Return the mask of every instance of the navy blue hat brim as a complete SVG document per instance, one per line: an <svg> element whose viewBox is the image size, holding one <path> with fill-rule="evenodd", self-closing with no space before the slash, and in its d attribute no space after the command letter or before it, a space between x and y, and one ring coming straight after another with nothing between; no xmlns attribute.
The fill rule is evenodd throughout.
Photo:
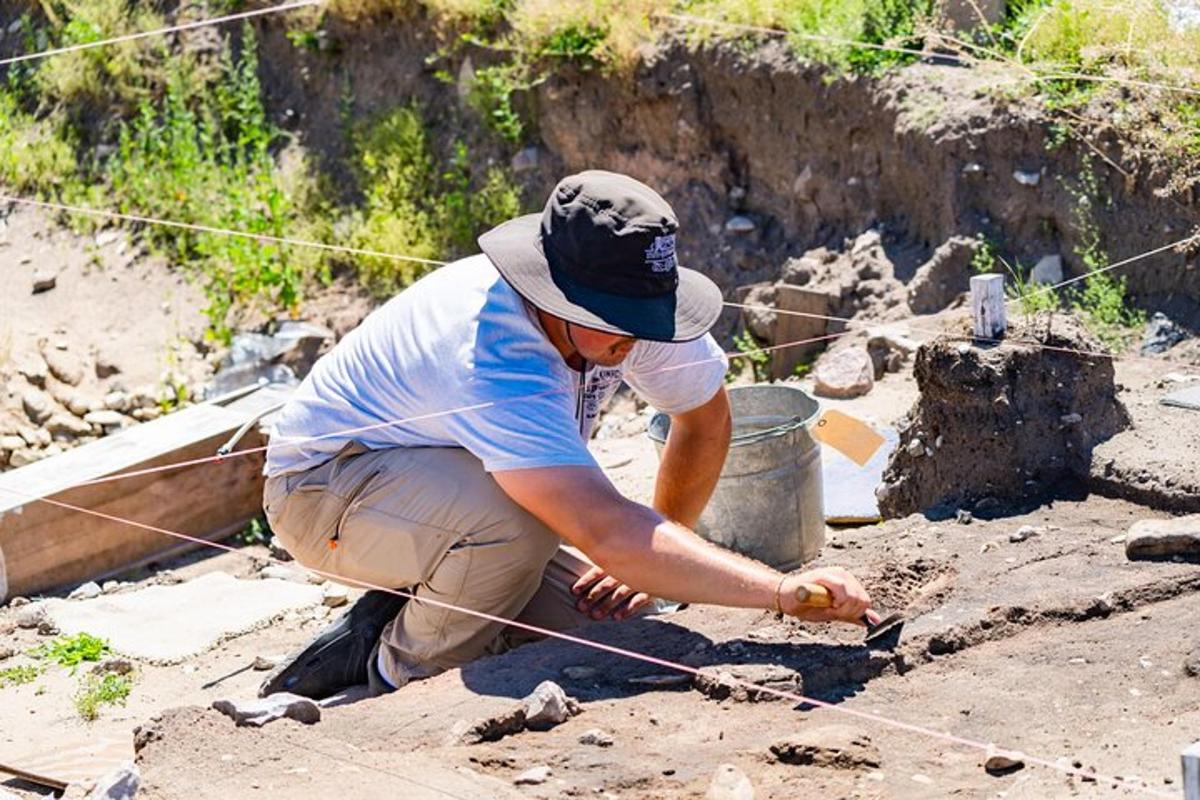
<svg viewBox="0 0 1200 800"><path fill-rule="evenodd" d="M541 246L541 214L531 214L505 222L480 237L478 243L503 277L515 290L536 307L563 319L593 329L652 341L681 342L697 339L709 331L721 313L723 300L719 287L698 271L679 267L679 284L673 293L651 297L634 297L599 291L581 284L560 272L552 272Z"/></svg>

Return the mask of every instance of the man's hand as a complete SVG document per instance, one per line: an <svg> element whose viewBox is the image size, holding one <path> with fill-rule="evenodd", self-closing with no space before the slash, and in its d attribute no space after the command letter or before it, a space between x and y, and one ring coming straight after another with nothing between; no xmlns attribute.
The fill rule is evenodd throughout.
<svg viewBox="0 0 1200 800"><path fill-rule="evenodd" d="M593 566L572 585L572 592L579 598L576 605L578 610L597 620L602 619L610 614L614 620L623 620L634 614L653 599L648 594L637 591L611 577L601 567Z"/></svg>
<svg viewBox="0 0 1200 800"><path fill-rule="evenodd" d="M870 608L871 602L869 595L858 579L845 569L838 567L827 567L790 575L784 578L779 595L781 607L785 614L807 621L838 621L861 624L864 613L872 624L878 624L880 616ZM796 593L802 584L816 584L828 589L832 597L833 605L827 608L817 608L800 604Z"/></svg>

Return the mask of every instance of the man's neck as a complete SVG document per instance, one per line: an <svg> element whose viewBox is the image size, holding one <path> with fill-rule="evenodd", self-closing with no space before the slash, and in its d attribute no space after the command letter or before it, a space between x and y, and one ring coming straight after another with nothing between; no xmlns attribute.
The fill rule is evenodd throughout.
<svg viewBox="0 0 1200 800"><path fill-rule="evenodd" d="M535 309L538 321L551 343L561 355L565 363L572 369L576 371L582 371L586 362L569 339L566 322L540 309Z"/></svg>

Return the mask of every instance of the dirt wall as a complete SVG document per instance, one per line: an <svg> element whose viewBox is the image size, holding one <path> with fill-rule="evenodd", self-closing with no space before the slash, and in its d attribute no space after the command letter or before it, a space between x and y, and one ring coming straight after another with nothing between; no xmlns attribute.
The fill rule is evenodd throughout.
<svg viewBox="0 0 1200 800"><path fill-rule="evenodd" d="M994 87L1009 78L996 67L973 68L916 64L882 78L832 75L823 67L798 63L778 42L752 50L731 43L696 47L665 43L626 77L564 65L517 101L532 123L521 145L509 145L488 134L464 102L445 102L452 89L434 73L460 75L466 58L476 67L498 57L479 47L438 54L453 37L416 12L411 18L357 26L328 22L326 52L295 48L272 19L261 23L264 56L261 62L270 105L309 148L329 156L344 151L345 98L352 95L352 116L362 117L417 98L431 111L439 137L465 136L479 162L509 158L521 148L537 148L536 166L525 158L518 176L530 207L538 207L559 176L591 166L627 171L659 187L680 213L682 258L713 276L728 293L738 285L776 279L787 258L878 226L893 241L928 254L955 235L987 234L1001 243L1001 252L1029 265L1048 254L1062 254L1067 274L1080 273L1079 178L1084 145L1071 138L1054 147L1040 103L1031 97L1008 99ZM1093 144L1129 174L1127 178L1097 159L1098 188L1089 206L1111 258L1123 258L1182 237L1200 221L1196 198L1158 196L1170 174L1152 160L1129 163L1120 141L1108 133ZM1146 304L1200 311L1200 275L1195 258L1168 252L1128 269L1130 287Z"/></svg>

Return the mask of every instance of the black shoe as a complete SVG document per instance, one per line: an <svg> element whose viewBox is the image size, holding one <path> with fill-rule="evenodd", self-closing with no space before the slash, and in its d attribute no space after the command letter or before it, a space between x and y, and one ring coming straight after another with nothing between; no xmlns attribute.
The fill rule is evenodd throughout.
<svg viewBox="0 0 1200 800"><path fill-rule="evenodd" d="M290 656L267 677L258 689L260 698L278 692L288 692L313 699L323 699L350 687L368 683L368 661L383 629L401 610L408 598L377 590L367 592L344 614L298 652Z"/></svg>

